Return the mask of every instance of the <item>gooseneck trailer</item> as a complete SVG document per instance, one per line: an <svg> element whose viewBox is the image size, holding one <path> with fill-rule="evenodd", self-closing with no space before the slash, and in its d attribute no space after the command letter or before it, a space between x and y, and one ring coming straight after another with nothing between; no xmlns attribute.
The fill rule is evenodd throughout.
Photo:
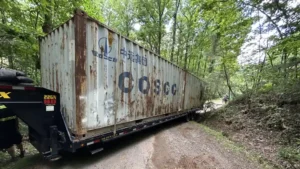
<svg viewBox="0 0 300 169"><path fill-rule="evenodd" d="M77 9L74 16L65 23L40 40L40 53L41 65L42 87L0 85L0 104L4 104L28 125L30 142L34 145L39 152L49 159L56 159L60 157L60 151L75 152L78 148L89 147L92 153L96 153L102 150L102 143L184 116L190 119L195 111L201 109L204 103L204 87L200 79L159 56L155 53L119 34L98 21L90 17L84 12Z"/></svg>

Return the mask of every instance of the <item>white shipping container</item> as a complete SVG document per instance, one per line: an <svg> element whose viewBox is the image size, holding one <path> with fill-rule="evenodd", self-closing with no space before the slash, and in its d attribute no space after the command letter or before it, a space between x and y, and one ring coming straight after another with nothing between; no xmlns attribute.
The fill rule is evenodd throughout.
<svg viewBox="0 0 300 169"><path fill-rule="evenodd" d="M136 43L117 33L101 23L89 17L83 11L77 11L74 17L56 29L40 41L41 70L42 74L42 87L59 92L61 101L61 106L64 117L71 132L78 137L89 137L100 133L111 131L115 131L119 128L132 125L140 121L145 121L159 118L163 116L179 113L195 108L200 108L203 104L203 89L201 81L196 77L159 56L151 51L144 48Z"/></svg>

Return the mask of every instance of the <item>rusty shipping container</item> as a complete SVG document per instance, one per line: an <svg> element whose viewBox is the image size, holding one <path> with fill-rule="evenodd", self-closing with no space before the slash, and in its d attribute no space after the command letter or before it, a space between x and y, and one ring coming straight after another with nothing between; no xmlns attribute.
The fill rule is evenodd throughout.
<svg viewBox="0 0 300 169"><path fill-rule="evenodd" d="M56 29L40 41L41 70L42 76L42 87L59 92L61 96L61 109L68 127L72 133L80 138L88 138L102 133L115 131L121 128L134 125L137 123L150 121L169 115L179 114L189 110L202 107L203 103L203 89L201 81L198 78L152 52L114 31L103 24L88 16L82 11L77 10L74 16L68 21Z"/></svg>

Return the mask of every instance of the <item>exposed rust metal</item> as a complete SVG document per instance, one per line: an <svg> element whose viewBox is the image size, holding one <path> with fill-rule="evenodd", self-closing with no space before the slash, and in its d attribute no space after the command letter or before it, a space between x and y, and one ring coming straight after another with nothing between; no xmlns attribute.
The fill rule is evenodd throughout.
<svg viewBox="0 0 300 169"><path fill-rule="evenodd" d="M147 117L150 117L154 115L153 112L154 107L154 103L155 95L153 89L153 85L155 81L155 78L153 74L152 76L150 72L148 76L148 78L149 76L151 80L150 81L150 87L149 92L146 96L146 100L147 110L146 108L147 113ZM155 73L155 69L153 73L154 75Z"/></svg>
<svg viewBox="0 0 300 169"><path fill-rule="evenodd" d="M76 45L75 52L75 84L76 100L75 98L76 106L76 133L77 137L81 137L82 135L86 133L86 129L84 127L82 123L83 118L85 118L84 112L85 114L86 100L87 83L86 66L86 15L83 11L77 10L74 17L75 31L75 47Z"/></svg>

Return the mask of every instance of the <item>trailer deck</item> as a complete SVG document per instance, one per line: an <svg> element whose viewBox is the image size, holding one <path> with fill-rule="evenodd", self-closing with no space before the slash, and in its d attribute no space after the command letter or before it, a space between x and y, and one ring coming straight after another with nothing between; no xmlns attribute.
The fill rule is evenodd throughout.
<svg viewBox="0 0 300 169"><path fill-rule="evenodd" d="M109 141L158 125L166 122L172 120L189 115L199 109L194 109L176 114L166 115L158 119L148 122L150 121L145 122L141 121L129 127L120 128L114 132L101 133L101 134L91 137L83 139L79 139L73 136L72 135L68 128L62 113L61 114L60 99L60 94L56 92L41 87L23 86L14 86L0 85L0 104L4 104L9 109L13 111L17 117L21 119L29 127L29 138L30 142L46 159L53 160L59 159L61 151L75 152L76 150L84 147L89 148L92 155L103 150L102 144Z"/></svg>

